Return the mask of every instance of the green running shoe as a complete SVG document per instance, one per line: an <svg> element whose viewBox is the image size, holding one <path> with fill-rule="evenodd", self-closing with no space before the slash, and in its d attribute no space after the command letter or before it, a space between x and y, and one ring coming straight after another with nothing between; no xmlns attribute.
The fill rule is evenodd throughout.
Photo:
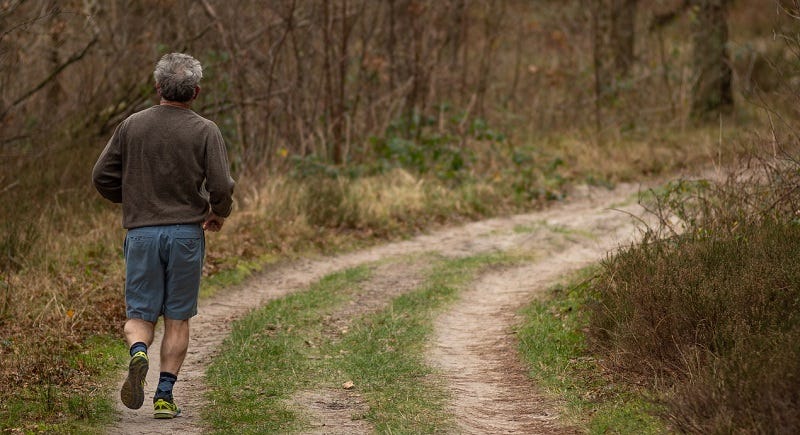
<svg viewBox="0 0 800 435"><path fill-rule="evenodd" d="M177 417L181 411L174 402L159 398L154 403L154 418L159 419L168 419Z"/></svg>
<svg viewBox="0 0 800 435"><path fill-rule="evenodd" d="M139 409L142 405L144 401L144 387L146 375L149 367L149 360L145 352L139 351L132 356L129 364L128 375L121 389L120 394L121 400L125 406L131 409Z"/></svg>

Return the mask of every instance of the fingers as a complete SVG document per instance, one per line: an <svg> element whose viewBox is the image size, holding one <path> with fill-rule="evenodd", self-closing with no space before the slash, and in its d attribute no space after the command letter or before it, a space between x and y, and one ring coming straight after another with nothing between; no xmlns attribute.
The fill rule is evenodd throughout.
<svg viewBox="0 0 800 435"><path fill-rule="evenodd" d="M224 223L225 218L220 217L211 212L204 222L202 226L204 230L210 231L212 232L216 232L220 231Z"/></svg>
<svg viewBox="0 0 800 435"><path fill-rule="evenodd" d="M215 220L209 220L203 223L203 229L209 231L213 232L217 232L221 230L222 226L222 222Z"/></svg>

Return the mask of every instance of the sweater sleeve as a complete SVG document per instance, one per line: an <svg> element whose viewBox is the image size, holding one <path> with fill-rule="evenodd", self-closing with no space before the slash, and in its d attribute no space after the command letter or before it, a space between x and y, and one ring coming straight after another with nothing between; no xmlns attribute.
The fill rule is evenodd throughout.
<svg viewBox="0 0 800 435"><path fill-rule="evenodd" d="M122 156L120 143L122 126L120 125L116 129L111 138L99 157L92 171L92 180L95 187L100 194L105 198L115 203L122 203Z"/></svg>
<svg viewBox="0 0 800 435"><path fill-rule="evenodd" d="M227 217L230 215L232 206L232 197L235 183L230 174L229 163L225 146L224 140L217 126L213 125L212 129L206 149L206 187L208 191L211 210L215 215L222 217Z"/></svg>

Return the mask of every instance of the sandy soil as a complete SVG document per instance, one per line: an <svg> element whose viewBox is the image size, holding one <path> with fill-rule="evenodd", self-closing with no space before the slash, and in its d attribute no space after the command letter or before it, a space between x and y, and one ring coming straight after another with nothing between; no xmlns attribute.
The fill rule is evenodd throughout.
<svg viewBox="0 0 800 435"><path fill-rule="evenodd" d="M109 429L109 433L200 433L204 430L199 413L204 403L204 372L208 362L230 330L231 321L239 318L268 301L302 289L331 272L367 263L392 266L378 266L359 303L350 305L334 315L328 324L332 334L342 333L352 318L379 309L396 296L415 287L420 278L420 264L407 259L417 254L432 252L455 257L496 251L537 252L540 259L522 267L490 273L478 280L451 309L437 318L435 334L427 355L429 362L441 370L454 398L451 408L463 433L570 433L575 431L561 426L557 420L558 407L539 393L519 362L512 333L518 308L539 295L562 275L602 258L608 251L636 235L634 220L628 213L640 214L637 205L622 206L640 189L634 185L620 185L613 191L588 189L576 195L568 202L542 212L481 221L353 253L271 266L242 285L200 303L199 314L193 321L190 348L174 392L176 400L183 411L181 417L171 420L154 420L149 400L157 383L159 332L151 352L151 368L148 374L145 405L139 410L128 410L117 400L120 419ZM299 392L294 401L317 421L312 433L368 433L372 430L364 421L355 422L349 417L366 406L354 392L320 390ZM609 208L624 208L626 212L616 211Z"/></svg>
<svg viewBox="0 0 800 435"><path fill-rule="evenodd" d="M535 244L530 249L541 254L541 259L523 266L486 274L462 295L458 303L438 318L428 357L429 362L445 372L453 396L458 398L450 407L457 420L459 433L518 433L522 434L577 433L575 429L564 427L558 422L557 407L544 398L534 383L530 381L517 353L513 327L519 323L518 311L570 272L597 261L613 249L633 239L637 234L630 215L617 211L605 210L607 200L594 204L590 201L550 214L546 219L547 227L556 228L555 234L544 229L534 233L526 240L520 240L520 244ZM640 214L639 206L626 206L626 213Z"/></svg>

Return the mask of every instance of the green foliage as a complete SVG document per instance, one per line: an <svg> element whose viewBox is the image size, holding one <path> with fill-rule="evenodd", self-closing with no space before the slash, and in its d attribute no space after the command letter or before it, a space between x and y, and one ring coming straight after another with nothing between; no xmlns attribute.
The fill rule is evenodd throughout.
<svg viewBox="0 0 800 435"><path fill-rule="evenodd" d="M476 154L465 144L468 139L492 144L503 143L506 139L505 135L490 128L484 119L476 118L464 129L466 119L462 116L450 116L446 122L414 112L412 115L400 118L391 123L382 137L372 137L370 141L377 158L376 164L380 171L399 166L418 174L431 174L441 180L461 182L469 175L470 170L476 159ZM447 105L441 107L442 114L450 111Z"/></svg>
<svg viewBox="0 0 800 435"><path fill-rule="evenodd" d="M387 173L396 168L402 168L414 174L422 176L431 176L442 181L458 184L468 180L477 158L475 151L468 146L468 141L475 141L493 146L507 141L506 135L491 128L484 119L476 118L466 126L462 125L467 121L461 117L451 117L445 124L440 124L436 118L421 115L415 111L413 115L395 119L388 127L382 136L369 137L370 150L368 159L361 161L351 161L342 166L335 165L322 156L312 154L304 156L295 155L290 158L292 177L302 180L345 177L350 179Z"/></svg>
<svg viewBox="0 0 800 435"><path fill-rule="evenodd" d="M563 188L567 181L558 171L566 163L560 157L548 158L543 157L538 149L531 147L521 147L513 149L511 159L513 167L506 171L517 202L523 202L564 199Z"/></svg>
<svg viewBox="0 0 800 435"><path fill-rule="evenodd" d="M470 125L469 134L476 139L482 141L488 141L492 143L504 143L507 139L507 135L497 130L491 128L486 120L482 118L475 118Z"/></svg>
<svg viewBox="0 0 800 435"><path fill-rule="evenodd" d="M342 170L326 161L315 155L303 156L292 156L291 160L292 164L291 175L295 178L301 180L321 180L337 178L343 174Z"/></svg>

